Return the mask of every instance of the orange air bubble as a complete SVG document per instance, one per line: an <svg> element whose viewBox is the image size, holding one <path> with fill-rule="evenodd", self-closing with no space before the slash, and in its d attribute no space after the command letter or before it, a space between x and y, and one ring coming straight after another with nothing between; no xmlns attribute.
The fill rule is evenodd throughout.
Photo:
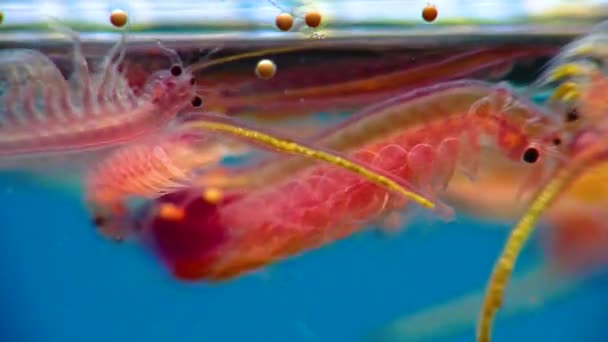
<svg viewBox="0 0 608 342"><path fill-rule="evenodd" d="M438 12L435 6L436 5L427 4L424 8L422 12L422 17L425 21L430 23L435 21L438 15Z"/></svg>
<svg viewBox="0 0 608 342"><path fill-rule="evenodd" d="M110 21L114 27L122 27L126 24L128 20L128 16L126 12L122 10L118 9L117 9L113 11L112 12L110 16Z"/></svg>
<svg viewBox="0 0 608 342"><path fill-rule="evenodd" d="M316 28L321 24L322 18L321 14L319 12L315 11L311 11L305 14L305 21L306 25L312 28Z"/></svg>
<svg viewBox="0 0 608 342"><path fill-rule="evenodd" d="M264 59L259 61L256 67L255 72L256 76L262 79L267 80L273 78L276 73L277 68L276 67L275 63L271 60L267 59Z"/></svg>
<svg viewBox="0 0 608 342"><path fill-rule="evenodd" d="M171 203L162 203L159 207L158 216L163 219L169 221L182 221L185 217L185 213L184 209L177 206Z"/></svg>
<svg viewBox="0 0 608 342"><path fill-rule="evenodd" d="M277 16L275 20L275 24L278 29L282 31L288 31L292 28L294 23L294 19L292 15L288 13L282 13Z"/></svg>

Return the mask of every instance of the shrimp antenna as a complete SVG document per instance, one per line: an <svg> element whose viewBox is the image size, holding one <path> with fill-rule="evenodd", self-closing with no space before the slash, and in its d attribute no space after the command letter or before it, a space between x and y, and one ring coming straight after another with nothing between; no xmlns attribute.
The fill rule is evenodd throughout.
<svg viewBox="0 0 608 342"><path fill-rule="evenodd" d="M271 4L274 7L279 10L283 12L287 12L289 13L291 12L285 9L281 6L274 0L267 0L267 2Z"/></svg>
<svg viewBox="0 0 608 342"><path fill-rule="evenodd" d="M130 20L127 20L127 22L123 29L121 29L121 37L119 43L115 45L113 53L114 53L114 55L116 50L120 49L120 52L117 58L115 65L119 65L123 61L126 54L126 50L125 45L127 41L127 34L130 30L131 29L131 25Z"/></svg>
<svg viewBox="0 0 608 342"><path fill-rule="evenodd" d="M584 55L584 51L589 51L595 44L597 39L598 33L594 27L591 32L578 38L564 46L558 54L550 59L550 60L541 67L539 77L528 87L533 89L542 87L548 83L552 69L556 69L561 66L575 64L575 63L572 59L578 56ZM608 21L601 24L597 25L598 29L602 24L608 25Z"/></svg>
<svg viewBox="0 0 608 342"><path fill-rule="evenodd" d="M211 59L212 56L222 50L222 47L216 47L204 53L204 49L200 48L199 53L195 61L194 60L192 65L191 63L190 66L186 68L187 72L192 72L193 67L198 65L201 64L208 63Z"/></svg>
<svg viewBox="0 0 608 342"><path fill-rule="evenodd" d="M175 65L183 65L182 59L179 55L176 50L170 48L165 45L159 40L157 40L157 46L169 57L172 64Z"/></svg>
<svg viewBox="0 0 608 342"><path fill-rule="evenodd" d="M80 37L77 32L76 32L69 27L59 19L53 16L43 16L48 22L49 27L53 30L62 34L72 41L75 47L74 49L76 54L81 54L82 47L82 43Z"/></svg>
<svg viewBox="0 0 608 342"><path fill-rule="evenodd" d="M489 342L490 338L493 319L503 300L504 292L518 257L524 245L534 230L535 225L545 209L549 207L556 198L560 194L587 169L601 163L608 163L608 139L604 138L596 142L577 156L565 167L558 172L554 178L538 191L527 211L513 229L494 268L488 283L480 313L477 329L477 342Z"/></svg>
<svg viewBox="0 0 608 342"><path fill-rule="evenodd" d="M222 48L220 47L216 47L212 49L211 49L203 55L201 50L201 54L203 58L203 60L207 61L210 60L210 57L218 52L222 50Z"/></svg>
<svg viewBox="0 0 608 342"><path fill-rule="evenodd" d="M124 27L125 28L120 29L120 40L110 49L105 58L102 65L102 70L104 70L112 64L116 66L120 65L123 61L126 54L126 48L125 46L127 42L127 34L131 26L129 19ZM115 56L118 52L118 57Z"/></svg>
<svg viewBox="0 0 608 342"><path fill-rule="evenodd" d="M210 114L195 113L186 119L186 127L196 130L206 130L226 134L251 141L281 152L299 155L328 163L355 173L363 177L369 181L401 195L427 208L433 209L437 206L430 200L407 189L413 187L405 181L397 178L379 169L353 161L346 157L334 152L313 147L305 143L296 142L291 139L285 139L252 127L246 127L232 119L223 116Z"/></svg>
<svg viewBox="0 0 608 342"><path fill-rule="evenodd" d="M43 17L48 24L51 29L60 33L70 38L75 40L79 40L78 33L71 29L68 25L63 22L58 18L54 16L47 15L43 15Z"/></svg>

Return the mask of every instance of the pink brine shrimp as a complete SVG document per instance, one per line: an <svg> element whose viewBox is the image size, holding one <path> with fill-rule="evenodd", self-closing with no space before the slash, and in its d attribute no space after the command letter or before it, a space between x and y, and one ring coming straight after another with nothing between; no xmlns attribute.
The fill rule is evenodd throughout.
<svg viewBox="0 0 608 342"><path fill-rule="evenodd" d="M176 277L183 279L225 280L285 258L348 236L360 230L369 222L408 205L408 201L359 176L333 166L306 161L299 157L286 157L246 171L256 183L245 191L233 191L211 201L202 195L203 189L193 189L167 195L151 203L134 226L140 237L157 252ZM554 149L555 129L552 118L530 103L514 95L509 88L475 81L455 81L417 90L365 109L351 119L315 138L324 146L347 153L355 160L369 164L412 183L423 190L439 195L447 187L454 172L459 169L474 174L480 146L487 145L495 148L500 154L524 167L536 168L548 164Z"/></svg>
<svg viewBox="0 0 608 342"><path fill-rule="evenodd" d="M108 52L95 73L91 71L83 53L78 35L65 27L58 28L68 35L73 42L73 69L70 77L67 81L54 63L46 56L38 51L26 49L9 49L0 51L0 79L2 86L0 97L0 163L8 158L28 156L40 154L90 151L118 145L153 133L163 127L181 110L187 107L195 97L195 80L189 70L184 68L177 53L165 47L159 46L171 59L173 65L167 70L160 70L149 76L142 94L136 95L132 92L125 77L125 71L119 68L125 53L125 36Z"/></svg>
<svg viewBox="0 0 608 342"><path fill-rule="evenodd" d="M123 217L127 212L127 201L134 198L153 199L170 192L189 187L196 174L221 170L218 164L223 157L238 152L238 148L217 142L204 134L189 132L177 126L142 141L115 150L86 174L86 200L92 210L94 223L105 236L117 240L122 240L121 229Z"/></svg>

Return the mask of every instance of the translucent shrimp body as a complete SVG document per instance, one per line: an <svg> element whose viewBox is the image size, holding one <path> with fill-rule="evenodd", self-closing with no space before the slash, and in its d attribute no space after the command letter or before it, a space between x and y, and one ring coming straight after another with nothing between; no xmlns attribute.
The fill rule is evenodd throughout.
<svg viewBox="0 0 608 342"><path fill-rule="evenodd" d="M417 145L429 145L435 149L444 142L442 149L458 147L459 152L457 160L460 168L471 176L477 172L480 143L496 147L512 160L521 162L525 151L530 147L538 147L542 156L556 149L550 142L550 138L556 136L548 133L553 127L560 128L562 124L549 113L520 98L516 98L507 86L495 86L485 82L465 80L448 82L416 90L366 108L355 114L345 122L329 129L310 139L325 147L339 151L355 151L363 146L370 146L375 143L393 140L401 147L410 150L414 148L427 148ZM240 187L243 178L247 178L251 187L264 187L273 182L279 181L304 168L311 166L311 161L300 158L281 158L242 171L233 177L238 180Z"/></svg>
<svg viewBox="0 0 608 342"><path fill-rule="evenodd" d="M97 172L92 173L89 178L89 200L94 206L96 224L104 234L116 239L121 239L129 230L120 226L125 211L121 204L129 197L154 197L172 190L184 188L197 178L192 175L203 172L208 175L221 173L222 168L216 167L221 158L238 150L224 140L211 141L211 136L222 135L243 140L281 152L301 155L311 159L321 161L361 176L369 181L428 208L435 209L435 204L410 189L410 184L379 169L351 160L346 156L291 139L286 139L260 129L251 127L222 116L197 113L175 131L158 141L140 145L131 145L119 150L105 160Z"/></svg>
<svg viewBox="0 0 608 342"><path fill-rule="evenodd" d="M379 62L362 59L331 61L324 63L301 66L296 69L281 69L271 83L255 80L230 79L230 87L219 92L211 92L208 96L207 103L229 114L250 113L271 117L282 118L287 115L318 110L334 110L340 108L358 108L420 87L479 74L488 75L491 69L523 57L553 54L553 49L541 48L530 49L522 48L505 47L503 48L482 48L464 52L454 52L444 55L418 56L414 54L405 58L388 58Z"/></svg>
<svg viewBox="0 0 608 342"><path fill-rule="evenodd" d="M153 203L138 225L142 239L154 247L174 274L179 278L219 280L228 279L270 263L343 238L363 228L366 222L379 217L392 209L404 207L407 201L356 175L330 165L321 165L296 158L288 158L257 168L258 174L267 183L243 194L232 194L212 203L187 191L168 195ZM330 147L349 152L355 160L366 162L425 189L439 190L446 186L459 161L473 170L478 146L487 139L508 157L521 161L531 147L540 154L550 147L544 145L550 135L547 117L530 104L518 99L505 87L497 88L482 82L460 81L420 90L383 103L363 111L351 120L329 132L321 140ZM163 207L183 207L183 214L179 218L163 216Z"/></svg>
<svg viewBox="0 0 608 342"><path fill-rule="evenodd" d="M192 100L195 90L192 75L182 68L179 58L175 52L164 48L174 63L170 70L161 70L149 77L144 92L141 96L135 96L131 91L123 73L119 67L125 52L124 37L113 47L104 59L98 72L92 73L83 54L77 33L61 27L74 43L73 59L74 67L70 80L66 81L57 67L49 58L39 52L25 49L0 50L0 80L2 84L0 99L0 158L25 156L52 152L61 153L82 151L117 145L154 132L164 125Z"/></svg>
<svg viewBox="0 0 608 342"><path fill-rule="evenodd" d="M109 238L119 240L124 237L120 225L121 221L126 213L126 202L133 198L153 199L191 185L189 181L195 178L195 174L200 173L207 168L212 172L224 156L234 153L236 149L187 131L176 129L156 135L138 143L126 146L113 152L88 172L86 179L86 201L92 209L95 223L102 233Z"/></svg>
<svg viewBox="0 0 608 342"><path fill-rule="evenodd" d="M608 20L595 26L588 34L583 36L564 46L561 50L548 64L546 69L537 81L535 85L544 85L567 78L584 78L588 72L594 68L601 69L608 60Z"/></svg>
<svg viewBox="0 0 608 342"><path fill-rule="evenodd" d="M606 74L606 65L608 61L608 21L596 26L589 34L582 37L565 46L562 50L548 65L543 73L533 85L533 89L548 86L555 86L548 104L558 112L566 115L570 112L576 112L577 117L583 118L597 128L599 124L603 123L608 107L604 100L608 92L608 79ZM580 124L568 125L574 130L579 130ZM602 129L608 129L602 124Z"/></svg>
<svg viewBox="0 0 608 342"><path fill-rule="evenodd" d="M117 198L133 196L140 196L146 198L154 198L183 187L193 176L187 173L199 170L207 165L213 166L224 156L234 151L227 146L213 143L199 136L190 136L182 131L170 135L165 133L162 137L155 137L149 141L118 150L95 167L94 171L89 174L89 188L90 200L104 202Z"/></svg>

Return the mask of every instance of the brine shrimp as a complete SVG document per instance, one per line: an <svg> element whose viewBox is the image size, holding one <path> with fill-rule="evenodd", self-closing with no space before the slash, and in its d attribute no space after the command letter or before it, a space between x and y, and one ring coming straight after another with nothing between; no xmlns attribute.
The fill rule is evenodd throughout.
<svg viewBox="0 0 608 342"><path fill-rule="evenodd" d="M285 258L348 236L362 229L366 223L391 211L408 205L409 201L362 177L331 165L315 163L300 157L285 157L249 170L252 186L241 192L234 192L217 202L211 202L200 196L200 189L192 189L164 196L149 204L134 226L144 241L153 247L176 276L183 279L225 280ZM553 149L554 129L550 115L512 93L508 87L472 81L456 81L415 91L365 109L346 122L326 132L316 140L322 146L347 153L356 161L363 162L410 182L423 193L430 193L438 208L442 206L433 194L446 188L459 163L473 174L477 166L475 159L481 144L489 144L506 157L521 164L541 164L549 160ZM179 208L180 215L164 215L166 208Z"/></svg>
<svg viewBox="0 0 608 342"><path fill-rule="evenodd" d="M585 77L585 71L589 71L593 66L602 70L608 60L608 21L597 25L587 34L562 47L561 51L547 63L542 74L533 85L536 86L542 86L566 77Z"/></svg>
<svg viewBox="0 0 608 342"><path fill-rule="evenodd" d="M556 112L563 114L567 124L565 129L571 131L579 130L584 121L595 126L605 121L606 106L603 100L608 92L608 81L606 73L606 68L608 61L608 21L596 26L589 34L582 37L565 46L558 55L553 58L546 66L544 71L538 79L531 85L531 89L535 90L550 86L554 87L547 105ZM576 120L573 120L572 112L576 112Z"/></svg>
<svg viewBox="0 0 608 342"><path fill-rule="evenodd" d="M487 286L477 325L477 342L490 342L493 319L503 302L504 292L507 286L518 257L527 240L533 232L536 224L545 210L575 181L587 171L595 166L604 165L608 159L608 140L603 135L591 134L586 137L580 136L579 139L584 139L585 148L579 150L569 163L559 170L554 177L538 190L527 210L510 234L494 267ZM573 144L578 144L577 140L573 140Z"/></svg>
<svg viewBox="0 0 608 342"><path fill-rule="evenodd" d="M128 200L134 198L153 199L170 192L185 188L191 185L191 180L204 173L220 173L221 169L218 165L223 157L238 153L238 147L216 141L200 134L177 128L173 128L147 139L119 148L89 170L86 177L86 201L92 210L93 222L103 235L114 240L120 240L124 237L121 230L122 221L126 218Z"/></svg>
<svg viewBox="0 0 608 342"><path fill-rule="evenodd" d="M119 150L104 161L97 170L88 177L88 202L92 204L94 213L94 221L103 234L115 240L121 240L128 231L123 228L123 220L126 209L123 204L126 198L136 196L147 198L154 198L172 191L192 186L196 175L205 172L204 168L208 166L207 178L209 173L217 173L217 163L223 157L236 152L235 145L219 139L212 140L213 135L243 140L247 143L283 153L295 154L326 163L358 175L371 182L431 209L436 206L422 196L410 191L411 185L404 181L371 166L353 161L346 157L334 152L312 146L306 143L280 137L276 134L262 130L219 115L196 113L182 118L185 122L175 133L147 144L136 144Z"/></svg>
<svg viewBox="0 0 608 342"><path fill-rule="evenodd" d="M379 140L383 141L391 136L401 134L399 145L405 143L408 150L420 144L431 144L434 149L444 142L442 149L457 145L460 151L459 168L473 178L477 172L480 142L496 146L510 159L517 162L535 164L540 160L558 157L569 138L560 132L562 123L554 118L552 114L513 94L508 86L496 86L480 81L463 80L447 82L409 92L363 109L342 123L310 138L320 145L337 151L352 152L361 147ZM264 187L270 182L281 180L295 172L310 165L310 161L300 158L281 158L240 171L238 179L248 178L253 187ZM548 132L550 126L554 131Z"/></svg>
<svg viewBox="0 0 608 342"><path fill-rule="evenodd" d="M151 134L167 124L178 112L188 106L196 96L195 80L189 70L183 67L178 53L159 44L164 53L170 58L173 64L168 70L160 70L148 77L143 94L135 96L129 87L124 72L120 67L126 51L124 31L121 39L110 50L103 60L98 71L92 72L82 50L78 33L60 25L59 30L67 35L73 44L73 70L68 82L62 75L58 68L48 57L37 51L24 49L10 49L0 51L0 76L3 83L0 98L0 158L25 156L46 153L80 152L118 145Z"/></svg>
<svg viewBox="0 0 608 342"><path fill-rule="evenodd" d="M552 54L553 49L531 49L506 47L507 48L482 48L455 54L445 57L416 57L417 62L412 62L413 57L398 63L386 61L372 65L368 62L344 62L333 67L348 73L349 77L337 78L321 71L320 67L326 67L331 71L333 66L321 64L317 65L311 64L300 70L284 69L276 75L272 84L264 85L250 81L233 84L229 91L222 91L220 95L210 94L208 103L215 105L230 114L248 111L258 115L283 117L286 112L297 113L340 108L358 109L362 106L389 98L420 87L474 75L488 74L488 71L522 57ZM309 78L306 74L319 72L324 75L318 77L319 81L311 83L316 78ZM259 91L271 86L279 89ZM351 69L344 67L345 63L349 65L353 63ZM381 67L384 62L391 67ZM300 85L294 87L294 82ZM320 47L325 45L313 44ZM303 79L305 83L301 85Z"/></svg>

